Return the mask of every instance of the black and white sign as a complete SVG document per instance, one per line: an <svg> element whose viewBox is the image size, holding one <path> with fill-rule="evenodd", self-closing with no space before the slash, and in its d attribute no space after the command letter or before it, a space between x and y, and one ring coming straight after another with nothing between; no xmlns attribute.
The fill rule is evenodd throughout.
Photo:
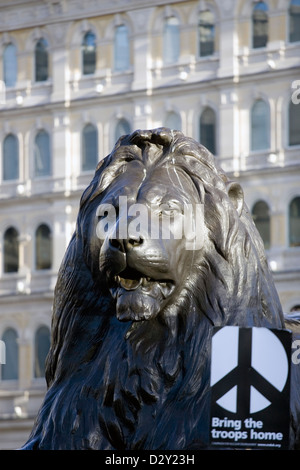
<svg viewBox="0 0 300 470"><path fill-rule="evenodd" d="M277 330L260 327L242 328L231 326L216 328L212 338L211 361L211 415L210 432L211 444L238 447L250 447L287 449L289 440L290 406L289 407L290 382L291 333L286 330Z"/></svg>

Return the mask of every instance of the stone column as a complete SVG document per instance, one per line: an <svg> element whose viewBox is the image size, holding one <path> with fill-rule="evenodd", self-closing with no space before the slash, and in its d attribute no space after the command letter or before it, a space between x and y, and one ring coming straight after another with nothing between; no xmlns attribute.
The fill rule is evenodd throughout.
<svg viewBox="0 0 300 470"><path fill-rule="evenodd" d="M32 378L32 373L33 353L31 344L29 340L21 337L18 341L19 351L19 388L25 390L29 388L31 384Z"/></svg>
<svg viewBox="0 0 300 470"><path fill-rule="evenodd" d="M218 25L219 29L219 37L222 38L219 42L219 61L218 78L226 80L227 86L221 85L219 122L223 124L219 126L218 152L221 157L226 158L233 158L234 169L238 171L239 141L239 123L238 100L238 96L235 85L238 78L238 58L237 23L234 15L235 3L231 0L219 2L221 11L221 20Z"/></svg>
<svg viewBox="0 0 300 470"><path fill-rule="evenodd" d="M133 125L134 129L141 128L149 128L151 121L151 105L150 101L151 89L151 56L150 51L151 43L149 29L150 18L153 11L152 7L151 8L139 9L128 12L131 17L134 28L132 41L133 41L132 53L134 58L134 73L132 86L132 90L137 91L141 90L143 93L143 98L137 99L135 103L135 113Z"/></svg>
<svg viewBox="0 0 300 470"><path fill-rule="evenodd" d="M222 90L220 94L219 121L223 125L217 125L217 130L220 130L217 134L217 155L224 159L233 159L233 169L238 172L239 144L239 125L238 95L234 86Z"/></svg>
<svg viewBox="0 0 300 470"><path fill-rule="evenodd" d="M56 25L53 25L53 29L55 38L55 43L52 48L51 52L52 56L52 92L51 101L58 102L62 101L67 103L69 100L69 78L70 80L69 71L69 54L68 49L65 44L65 34L68 29L68 25L63 26L60 23Z"/></svg>
<svg viewBox="0 0 300 470"><path fill-rule="evenodd" d="M233 16L235 4L232 0L226 0L228 1L219 2L222 10L221 16L221 20L219 23L219 36L221 39L219 42L219 53L220 61L218 75L221 78L225 77L235 79L238 72L238 49L237 26L236 18Z"/></svg>
<svg viewBox="0 0 300 470"><path fill-rule="evenodd" d="M133 43L132 51L134 59L133 63L134 71L134 76L132 86L132 90L148 90L151 86L151 73L150 69L151 65L150 60L150 49L151 43L150 38L149 27L150 17L153 11L152 7L151 8L138 9L128 12L128 14L131 18L134 26L133 37L132 39Z"/></svg>
<svg viewBox="0 0 300 470"><path fill-rule="evenodd" d="M64 191L68 192L70 189L70 182L72 170L71 163L72 165L71 152L71 136L69 124L69 116L67 112L63 111L57 111L54 116L54 123L52 140L53 170L53 175L55 187L56 190Z"/></svg>

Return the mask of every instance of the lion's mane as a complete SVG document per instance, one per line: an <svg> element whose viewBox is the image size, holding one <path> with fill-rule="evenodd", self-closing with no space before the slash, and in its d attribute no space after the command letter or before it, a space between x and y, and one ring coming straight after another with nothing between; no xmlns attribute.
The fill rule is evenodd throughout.
<svg viewBox="0 0 300 470"><path fill-rule="evenodd" d="M82 195L76 229L61 265L55 291L52 326L52 340L47 362L46 375L48 390L33 430L25 448L48 449L196 449L208 445L210 341L213 326L233 325L284 328L282 311L265 256L262 242L245 204L237 208L233 201L240 196L238 186L230 182L206 148L179 132L162 128L150 131L138 131L119 140L111 154L101 161L89 186ZM197 189L200 201L204 204L205 220L208 236L200 255L196 253L190 275L184 287L171 305L167 305L158 317L148 321L132 322L119 322L115 315L115 307L104 278L93 276L93 260L88 248L89 225L94 203L99 203L106 189L126 168L127 163L138 157L134 150L136 145L143 149L150 146L157 148L157 152L143 152L145 166L158 165L174 165L189 176ZM114 152L125 144L133 147L131 152Z"/></svg>

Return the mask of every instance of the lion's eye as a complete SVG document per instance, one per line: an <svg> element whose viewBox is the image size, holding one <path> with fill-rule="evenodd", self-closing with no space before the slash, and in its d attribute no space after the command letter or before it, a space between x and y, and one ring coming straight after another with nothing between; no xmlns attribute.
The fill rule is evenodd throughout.
<svg viewBox="0 0 300 470"><path fill-rule="evenodd" d="M163 215L170 217L174 217L177 215L182 214L182 209L180 205L178 204L164 204L160 206L160 214Z"/></svg>

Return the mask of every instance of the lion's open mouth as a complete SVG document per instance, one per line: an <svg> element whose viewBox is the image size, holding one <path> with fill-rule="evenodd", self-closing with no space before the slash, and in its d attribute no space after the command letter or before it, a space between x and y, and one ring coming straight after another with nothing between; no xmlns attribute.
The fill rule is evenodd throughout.
<svg viewBox="0 0 300 470"><path fill-rule="evenodd" d="M175 287L174 281L170 280L163 279L163 280L158 279L154 279L132 268L126 267L127 268L118 274L119 275L114 276L114 281L118 287L125 289L127 291L133 291L139 288L141 288L144 293L150 293L154 286L159 286L162 293L165 298L169 296L173 291Z"/></svg>

